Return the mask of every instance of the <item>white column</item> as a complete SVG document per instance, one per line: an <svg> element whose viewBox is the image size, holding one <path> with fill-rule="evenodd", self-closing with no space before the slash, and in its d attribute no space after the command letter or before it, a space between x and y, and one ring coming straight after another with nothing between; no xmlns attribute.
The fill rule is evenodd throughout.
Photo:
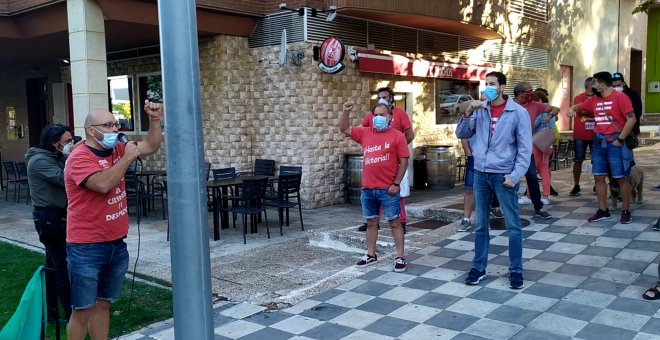
<svg viewBox="0 0 660 340"><path fill-rule="evenodd" d="M68 24L73 105L75 134L84 137L84 119L91 110L98 108L108 108L107 67L104 21L102 10L94 0L67 0Z"/></svg>

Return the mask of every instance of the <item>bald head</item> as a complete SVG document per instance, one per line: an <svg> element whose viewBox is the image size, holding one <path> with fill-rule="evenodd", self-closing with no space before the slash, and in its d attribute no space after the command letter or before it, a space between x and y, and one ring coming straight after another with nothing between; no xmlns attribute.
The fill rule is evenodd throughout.
<svg viewBox="0 0 660 340"><path fill-rule="evenodd" d="M114 117L112 113L105 109L94 109L86 116L85 121L85 127L89 127L89 126L97 124L101 124L114 121Z"/></svg>

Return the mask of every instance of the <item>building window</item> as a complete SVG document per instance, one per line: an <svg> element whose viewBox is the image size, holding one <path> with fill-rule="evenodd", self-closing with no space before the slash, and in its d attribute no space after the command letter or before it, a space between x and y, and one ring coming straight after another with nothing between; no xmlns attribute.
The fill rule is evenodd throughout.
<svg viewBox="0 0 660 340"><path fill-rule="evenodd" d="M149 118L143 108L144 101L148 99L153 102L157 102L162 103L163 99L162 82L161 74L150 74L146 75L142 75L138 76L139 105L140 111L141 131L146 132L149 128Z"/></svg>
<svg viewBox="0 0 660 340"><path fill-rule="evenodd" d="M134 131L135 121L133 112L132 77L127 75L121 75L123 76L109 77L108 80L109 109L113 114L120 125L119 131Z"/></svg>
<svg viewBox="0 0 660 340"><path fill-rule="evenodd" d="M435 82L435 97L436 119L436 124L456 124L461 114L467 107L472 100L478 100L479 96L478 92L479 88L479 81L474 81L447 79L437 79Z"/></svg>
<svg viewBox="0 0 660 340"><path fill-rule="evenodd" d="M120 124L120 131L135 132L147 132L149 128L149 118L143 108L144 102L147 98L151 101L162 103L163 99L162 82L162 78L160 73L155 74L127 75L109 77L108 82L109 104L110 110ZM132 81L135 77L137 80L137 85Z"/></svg>

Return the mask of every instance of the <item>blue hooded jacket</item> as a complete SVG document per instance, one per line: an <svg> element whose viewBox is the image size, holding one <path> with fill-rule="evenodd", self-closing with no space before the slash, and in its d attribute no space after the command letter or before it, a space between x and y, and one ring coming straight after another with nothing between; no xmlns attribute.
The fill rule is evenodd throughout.
<svg viewBox="0 0 660 340"><path fill-rule="evenodd" d="M529 114L523 107L516 103L509 96L502 114L496 124L495 131L491 134L491 111L489 102L484 102L484 108L475 110L470 118L460 117L456 131L456 136L460 139L468 139L474 136L470 143L474 160L475 170L483 172L508 175L511 180L517 184L528 170L532 152L532 138Z"/></svg>

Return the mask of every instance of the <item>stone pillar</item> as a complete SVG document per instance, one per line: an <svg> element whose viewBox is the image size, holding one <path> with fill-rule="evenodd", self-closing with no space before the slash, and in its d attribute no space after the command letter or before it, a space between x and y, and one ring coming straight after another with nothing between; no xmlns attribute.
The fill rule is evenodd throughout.
<svg viewBox="0 0 660 340"><path fill-rule="evenodd" d="M108 108L107 66L104 21L103 12L95 0L67 0L68 25L69 37L71 74L75 135L84 136L84 122L86 115L94 108Z"/></svg>

